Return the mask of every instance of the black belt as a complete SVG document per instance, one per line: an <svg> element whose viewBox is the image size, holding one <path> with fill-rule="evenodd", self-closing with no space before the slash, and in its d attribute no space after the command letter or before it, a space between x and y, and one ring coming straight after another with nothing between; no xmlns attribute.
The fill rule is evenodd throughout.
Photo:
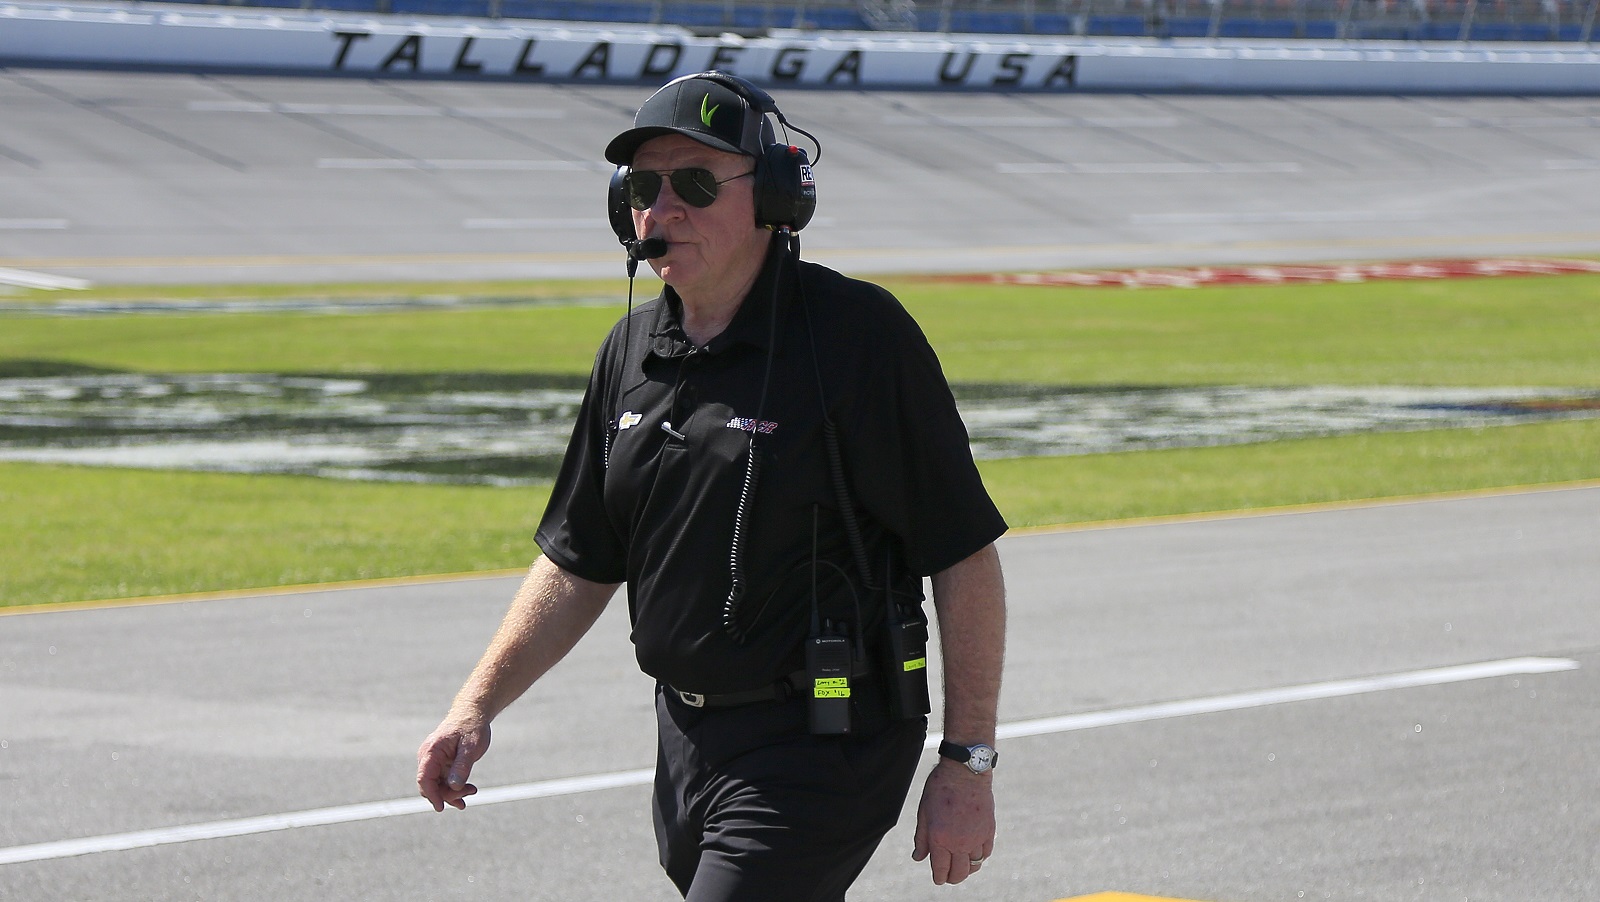
<svg viewBox="0 0 1600 902"><path fill-rule="evenodd" d="M802 670L791 673L787 678L765 686L740 692L716 694L687 692L663 683L663 687L667 693L686 705L698 708L713 708L734 707L770 701L780 701L804 695L807 687L807 674ZM852 669L852 679L873 675L870 659L856 664Z"/></svg>

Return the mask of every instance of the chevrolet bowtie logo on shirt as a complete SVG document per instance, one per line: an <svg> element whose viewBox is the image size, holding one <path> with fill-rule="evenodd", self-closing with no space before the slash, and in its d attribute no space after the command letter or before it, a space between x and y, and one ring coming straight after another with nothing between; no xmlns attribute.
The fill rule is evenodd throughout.
<svg viewBox="0 0 1600 902"><path fill-rule="evenodd" d="M727 428L736 429L747 432L769 435L773 433L778 425L774 422L749 418L734 417L726 424Z"/></svg>
<svg viewBox="0 0 1600 902"><path fill-rule="evenodd" d="M639 424L642 420L642 415L631 411L626 411L619 417L618 426L619 431L628 429Z"/></svg>

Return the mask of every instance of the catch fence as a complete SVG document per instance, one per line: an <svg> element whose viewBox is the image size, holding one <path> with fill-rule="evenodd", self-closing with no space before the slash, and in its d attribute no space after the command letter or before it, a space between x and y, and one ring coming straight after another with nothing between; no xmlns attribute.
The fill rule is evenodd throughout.
<svg viewBox="0 0 1600 902"><path fill-rule="evenodd" d="M761 35L776 29L1056 36L1441 41L1593 41L1599 0L926 0L770 0L734 3L729 0L198 0L209 4L342 11L682 26L703 34Z"/></svg>

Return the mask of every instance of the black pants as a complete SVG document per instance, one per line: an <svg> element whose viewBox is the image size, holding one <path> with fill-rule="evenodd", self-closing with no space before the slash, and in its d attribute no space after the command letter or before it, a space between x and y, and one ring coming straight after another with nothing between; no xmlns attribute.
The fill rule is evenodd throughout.
<svg viewBox="0 0 1600 902"><path fill-rule="evenodd" d="M655 827L662 866L688 902L840 902L885 835L897 822L920 756L927 727L925 718L890 723L882 715L849 736L813 736L808 733L804 699L720 709L688 707L668 691L657 689L658 745L654 808Z"/></svg>

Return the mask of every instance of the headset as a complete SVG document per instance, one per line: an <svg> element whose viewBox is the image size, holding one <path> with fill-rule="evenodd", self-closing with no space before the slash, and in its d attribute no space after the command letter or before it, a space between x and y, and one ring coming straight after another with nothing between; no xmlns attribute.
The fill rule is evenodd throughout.
<svg viewBox="0 0 1600 902"><path fill-rule="evenodd" d="M754 179L755 223L758 227L785 233L799 232L811 219L816 205L816 186L812 169L813 162L802 148L777 140L771 119L775 118L785 130L792 128L809 138L817 149L817 160L821 157L820 143L815 136L789 123L768 93L745 79L717 70L683 76L668 83L661 90L687 80L712 81L739 95L756 115L756 123L747 122L740 149L755 159ZM608 214L610 223L619 241L629 252L630 266L638 261L664 255L667 246L658 239L638 239L622 184L630 167L620 165L613 174L608 187Z"/></svg>

